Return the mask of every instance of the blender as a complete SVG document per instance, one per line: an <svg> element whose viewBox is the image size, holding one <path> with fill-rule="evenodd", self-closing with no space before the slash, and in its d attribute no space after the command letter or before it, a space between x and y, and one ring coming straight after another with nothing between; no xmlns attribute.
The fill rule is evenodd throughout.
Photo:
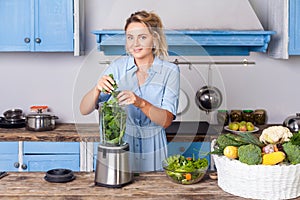
<svg viewBox="0 0 300 200"><path fill-rule="evenodd" d="M109 101L102 103L99 108L100 142L98 146L96 167L95 176L95 185L115 188L122 187L127 184L131 183L133 179L133 174L130 166L129 155L129 147L128 143L123 142L122 138L125 132L126 124L126 114L125 107L121 106L113 99Z"/></svg>

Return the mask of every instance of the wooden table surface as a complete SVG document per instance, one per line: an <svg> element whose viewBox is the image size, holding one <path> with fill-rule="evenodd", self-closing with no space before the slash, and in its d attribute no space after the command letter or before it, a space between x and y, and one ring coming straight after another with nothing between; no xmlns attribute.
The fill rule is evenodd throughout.
<svg viewBox="0 0 300 200"><path fill-rule="evenodd" d="M75 172L76 179L67 183L51 183L44 180L45 173L41 172L9 172L9 175L0 179L0 199L7 199L11 200L22 199L34 200L37 199L41 200L46 199L69 199L75 200L80 199L92 200L99 199L103 200L110 199L153 199L157 200L162 199L178 199L182 200L198 199L209 200L218 199L223 200L230 199L230 200L245 199L227 193L218 187L216 180L212 180L207 176L197 184L189 185L183 185L174 183L169 180L163 172L142 173L134 177L133 183L127 185L122 188L109 188L97 186L94 185L94 173L80 172Z"/></svg>

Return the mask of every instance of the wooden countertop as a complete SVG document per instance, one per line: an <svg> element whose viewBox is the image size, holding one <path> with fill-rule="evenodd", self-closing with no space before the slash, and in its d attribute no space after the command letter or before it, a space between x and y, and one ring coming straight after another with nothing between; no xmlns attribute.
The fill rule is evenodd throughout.
<svg viewBox="0 0 300 200"><path fill-rule="evenodd" d="M183 185L174 183L169 180L163 172L149 173L143 173L138 176L134 176L134 182L121 188L109 188L97 186L94 185L94 173L79 172L75 173L76 179L71 182L65 183L51 183L44 180L45 173L41 172L9 172L9 175L1 179L0 180L0 198L3 199L17 200L22 199L38 200L45 199L79 199L90 200L99 199L103 200L108 199L153 199L157 200L162 199L207 199L211 200L216 199L229 200L238 199L244 199L227 193L218 187L217 181L206 177L197 184L189 185Z"/></svg>
<svg viewBox="0 0 300 200"><path fill-rule="evenodd" d="M100 138L99 135L99 128L98 124L82 124L64 123L62 124L56 124L56 128L54 130L41 132L29 131L24 128L0 128L0 141L49 141L54 142L58 141L63 142L98 142ZM168 141L182 141L180 142L189 141L200 141L209 140L209 136L205 134L197 134L196 132L192 133L184 133L181 131L177 133L172 131L169 133L167 132Z"/></svg>
<svg viewBox="0 0 300 200"><path fill-rule="evenodd" d="M0 128L0 141L40 141L63 142L98 142L100 138L99 135L99 128L98 124L82 124L64 123L62 124L56 124L56 128L54 130L50 131L39 132L29 131L24 128L14 128L10 129L4 128ZM174 142L188 142L207 141L211 141L212 138L216 138L223 130L223 126L214 125L210 125L206 127L205 132L201 132L199 127L202 125L197 125L197 122L193 123L187 123L183 122L178 127L178 123L174 123L171 127L166 130L167 134L167 140ZM271 125L264 125L259 127L260 131L264 128Z"/></svg>

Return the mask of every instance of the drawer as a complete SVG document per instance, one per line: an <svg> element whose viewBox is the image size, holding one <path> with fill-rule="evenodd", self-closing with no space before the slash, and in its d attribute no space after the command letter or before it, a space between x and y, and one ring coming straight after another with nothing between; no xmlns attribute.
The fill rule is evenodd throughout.
<svg viewBox="0 0 300 200"><path fill-rule="evenodd" d="M18 142L0 142L0 154L18 154L19 146Z"/></svg>
<svg viewBox="0 0 300 200"><path fill-rule="evenodd" d="M23 162L27 167L28 168L24 170L31 171L47 171L51 169L59 168L63 168L70 169L73 171L80 171L80 156L78 155L24 155Z"/></svg>
<svg viewBox="0 0 300 200"><path fill-rule="evenodd" d="M80 152L80 146L79 142L24 142L24 152L25 156L27 154L79 154Z"/></svg>

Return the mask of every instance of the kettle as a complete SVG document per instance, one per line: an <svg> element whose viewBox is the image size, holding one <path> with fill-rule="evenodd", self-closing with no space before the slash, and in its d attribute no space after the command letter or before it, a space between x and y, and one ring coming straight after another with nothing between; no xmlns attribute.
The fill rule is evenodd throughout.
<svg viewBox="0 0 300 200"><path fill-rule="evenodd" d="M300 113L296 113L296 116L291 116L285 119L283 123L284 126L290 129L290 131L294 133L299 131L300 129Z"/></svg>

